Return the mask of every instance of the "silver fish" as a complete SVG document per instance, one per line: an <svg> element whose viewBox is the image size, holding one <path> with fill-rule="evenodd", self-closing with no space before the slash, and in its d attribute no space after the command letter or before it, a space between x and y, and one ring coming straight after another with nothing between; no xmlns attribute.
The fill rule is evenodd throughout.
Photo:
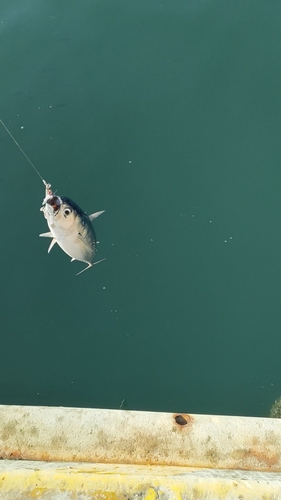
<svg viewBox="0 0 281 500"><path fill-rule="evenodd" d="M50 232L40 234L39 236L53 238L48 249L48 254L56 243L61 247L63 251L71 257L71 262L75 260L84 262L89 265L76 275L80 274L94 265L106 259L94 262L96 246L96 237L92 221L105 211L101 211L88 215L74 202L68 198L58 196L52 192L51 185L44 181L46 189L45 196L40 210L43 212L49 226Z"/></svg>

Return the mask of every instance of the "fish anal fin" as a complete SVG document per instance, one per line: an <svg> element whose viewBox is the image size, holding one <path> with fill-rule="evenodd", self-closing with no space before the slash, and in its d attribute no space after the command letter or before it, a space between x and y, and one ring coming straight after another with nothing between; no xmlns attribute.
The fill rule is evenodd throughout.
<svg viewBox="0 0 281 500"><path fill-rule="evenodd" d="M96 212L90 215L89 214L89 218L91 221L95 219L105 212L105 210L101 210L103 211Z"/></svg>

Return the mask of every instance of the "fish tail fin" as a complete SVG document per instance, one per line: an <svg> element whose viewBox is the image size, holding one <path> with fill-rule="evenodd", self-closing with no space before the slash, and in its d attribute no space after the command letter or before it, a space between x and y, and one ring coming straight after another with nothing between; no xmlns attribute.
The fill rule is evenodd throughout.
<svg viewBox="0 0 281 500"><path fill-rule="evenodd" d="M76 276L80 275L82 273L91 267L92 267L97 264L107 259L104 258L100 260L92 264L93 263L89 263L88 266L81 271L76 274Z"/></svg>
<svg viewBox="0 0 281 500"><path fill-rule="evenodd" d="M88 266L81 271L76 274L77 277L79 275L88 269L93 266L93 264L89 264Z"/></svg>

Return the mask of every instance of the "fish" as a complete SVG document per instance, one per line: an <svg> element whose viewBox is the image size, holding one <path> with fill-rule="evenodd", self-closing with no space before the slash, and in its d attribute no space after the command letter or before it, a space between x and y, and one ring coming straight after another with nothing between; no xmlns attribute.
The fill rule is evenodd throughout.
<svg viewBox="0 0 281 500"><path fill-rule="evenodd" d="M48 237L52 239L48 249L48 254L56 243L57 243L64 252L71 257L71 262L76 260L87 263L88 266L76 274L78 275L97 264L105 260L104 258L94 263L96 248L96 236L92 221L105 212L104 210L89 215L85 212L73 201L69 197L59 196L52 192L51 185L44 181L45 187L45 197L43 200L41 209L46 219L50 231L39 235L41 237Z"/></svg>
<svg viewBox="0 0 281 500"><path fill-rule="evenodd" d="M11 138L45 186L45 197L42 203L41 211L43 212L48 224L50 231L46 233L42 233L38 236L53 238L48 249L48 254L56 243L61 247L63 251L71 257L71 262L75 260L81 261L87 263L87 267L80 271L77 275L105 260L104 258L94 263L96 248L96 236L92 221L104 212L104 210L89 215L80 208L77 204L67 197L61 197L52 192L50 184L46 182L39 171L28 157L0 117L0 123L4 128Z"/></svg>

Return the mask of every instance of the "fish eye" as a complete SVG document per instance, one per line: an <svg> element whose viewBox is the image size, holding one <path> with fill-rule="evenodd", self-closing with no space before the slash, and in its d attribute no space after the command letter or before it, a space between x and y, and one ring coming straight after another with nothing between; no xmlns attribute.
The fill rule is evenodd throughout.
<svg viewBox="0 0 281 500"><path fill-rule="evenodd" d="M67 217L71 214L72 210L69 208L65 208L64 211L64 216Z"/></svg>

